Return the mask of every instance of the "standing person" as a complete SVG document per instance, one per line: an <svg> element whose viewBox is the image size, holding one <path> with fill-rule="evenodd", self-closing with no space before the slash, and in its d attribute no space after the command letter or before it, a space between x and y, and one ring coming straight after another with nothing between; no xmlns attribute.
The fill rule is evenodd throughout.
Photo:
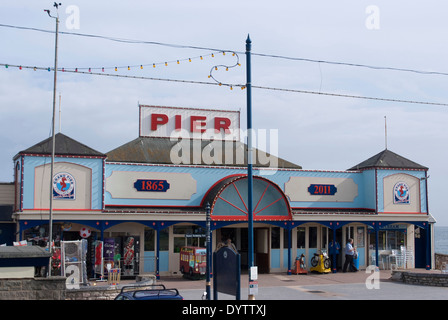
<svg viewBox="0 0 448 320"><path fill-rule="evenodd" d="M233 244L231 239L229 238L228 238L225 245L226 246L230 248L236 252L237 254L238 252L235 245Z"/></svg>
<svg viewBox="0 0 448 320"><path fill-rule="evenodd" d="M329 247L329 253L332 260L332 266L334 270L336 270L338 269L338 265L337 264L339 259L338 259L340 247L339 243L336 241L335 243L332 238Z"/></svg>
<svg viewBox="0 0 448 320"><path fill-rule="evenodd" d="M355 266L353 261L354 259L354 255L356 251L356 250L353 246L353 240L354 239L350 238L345 248L345 262L343 267L343 271L345 274L348 265L350 265L350 270L354 272L357 272L358 270Z"/></svg>

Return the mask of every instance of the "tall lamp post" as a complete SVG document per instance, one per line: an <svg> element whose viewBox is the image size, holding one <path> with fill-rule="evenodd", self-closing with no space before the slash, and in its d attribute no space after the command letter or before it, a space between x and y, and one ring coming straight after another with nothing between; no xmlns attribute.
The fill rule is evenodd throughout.
<svg viewBox="0 0 448 320"><path fill-rule="evenodd" d="M50 190L49 221L49 236L48 240L50 256L49 262L49 266L47 274L47 278L51 276L52 252L52 248L53 216L53 181L54 169L55 147L55 128L56 106L56 95L57 73L57 69L58 35L58 28L59 22L58 7L62 4L54 2L54 6L56 9L56 16L52 16L50 13L50 10L44 10L50 17L55 19L56 23L55 40L55 48L54 71L54 76L53 99L53 105L52 128L52 147L51 162L50 185Z"/></svg>
<svg viewBox="0 0 448 320"><path fill-rule="evenodd" d="M211 287L210 289L211 284L210 277L211 269L210 267L211 261L210 257L211 253L211 224L210 226L211 221L210 214L210 205L211 204L207 203L206 208L206 300L210 300L211 294Z"/></svg>
<svg viewBox="0 0 448 320"><path fill-rule="evenodd" d="M246 78L247 100L247 124L248 138L247 142L248 146L247 165L248 185L248 250L249 284L249 291L248 300L256 300L250 290L252 281L256 280L254 273L254 245L253 222L253 187L252 158L253 154L252 143L252 116L251 77L251 40L248 34L246 41Z"/></svg>

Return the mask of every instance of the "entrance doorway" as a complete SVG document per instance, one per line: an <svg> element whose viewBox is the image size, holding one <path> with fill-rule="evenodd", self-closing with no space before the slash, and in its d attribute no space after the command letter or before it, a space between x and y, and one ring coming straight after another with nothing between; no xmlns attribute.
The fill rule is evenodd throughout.
<svg viewBox="0 0 448 320"><path fill-rule="evenodd" d="M267 227L254 228L254 263L258 268L258 273L269 273L270 267L270 248L269 241L270 229ZM217 230L216 243L230 239L232 240L241 256L241 269L244 273L248 268L248 227L241 227L239 228L222 228Z"/></svg>
<svg viewBox="0 0 448 320"><path fill-rule="evenodd" d="M269 228L255 228L254 231L254 251L255 265L258 266L258 273L269 273L269 247L270 249L269 242Z"/></svg>
<svg viewBox="0 0 448 320"><path fill-rule="evenodd" d="M344 255L343 243L342 238L343 240L342 233L342 228L338 228L337 230L336 228L336 243L339 244L339 254L336 255L336 268L334 268L338 271L342 269L342 258ZM328 229L328 243L330 244L333 239L333 231L332 229ZM329 244L327 248L331 248ZM329 258L333 259L333 256ZM329 249L329 254L331 254Z"/></svg>

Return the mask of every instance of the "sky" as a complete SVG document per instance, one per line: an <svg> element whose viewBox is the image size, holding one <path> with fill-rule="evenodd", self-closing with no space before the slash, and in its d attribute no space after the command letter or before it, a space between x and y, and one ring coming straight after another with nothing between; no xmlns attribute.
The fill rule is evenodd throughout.
<svg viewBox="0 0 448 320"><path fill-rule="evenodd" d="M58 67L68 70L93 68L95 72L110 74L155 78L187 80L194 83L103 76L68 72L57 72L56 130L104 154L139 136L138 104L241 111L241 124L246 125L246 91L237 87L246 82L245 43L249 34L252 41L252 118L253 128L279 130L278 156L310 170L345 170L373 156L386 148L428 168L429 210L439 225L448 226L443 192L447 177L448 106L405 102L410 101L448 104L448 68L446 60L448 44L445 40L448 21L445 17L448 5L441 1L422 2L365 0L319 1L197 1L82 1L70 0L59 5ZM0 182L13 182L13 156L52 135L53 72L13 67L18 65L53 68L55 52L54 33L15 28L22 27L55 31L55 21L44 10L57 15L52 1L30 0L1 1L0 8L0 131ZM196 82L214 82L208 77L214 65L234 66L239 61L240 66L213 71L213 78L235 87L200 84ZM334 96L326 93L398 100L390 101ZM255 86L304 91L308 93L260 89ZM113 41L109 38L139 40L133 43ZM102 36L86 37L78 34Z"/></svg>

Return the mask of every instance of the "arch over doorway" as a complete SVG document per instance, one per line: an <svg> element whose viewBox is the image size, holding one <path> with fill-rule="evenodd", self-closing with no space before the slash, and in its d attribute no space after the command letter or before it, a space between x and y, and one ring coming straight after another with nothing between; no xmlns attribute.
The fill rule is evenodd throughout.
<svg viewBox="0 0 448 320"><path fill-rule="evenodd" d="M248 179L246 175L228 177L215 184L208 192L205 199L210 205L211 219L218 221L228 220L241 221L248 221ZM254 221L290 220L292 219L291 209L288 201L284 193L279 186L267 179L259 176L253 176L253 217Z"/></svg>

